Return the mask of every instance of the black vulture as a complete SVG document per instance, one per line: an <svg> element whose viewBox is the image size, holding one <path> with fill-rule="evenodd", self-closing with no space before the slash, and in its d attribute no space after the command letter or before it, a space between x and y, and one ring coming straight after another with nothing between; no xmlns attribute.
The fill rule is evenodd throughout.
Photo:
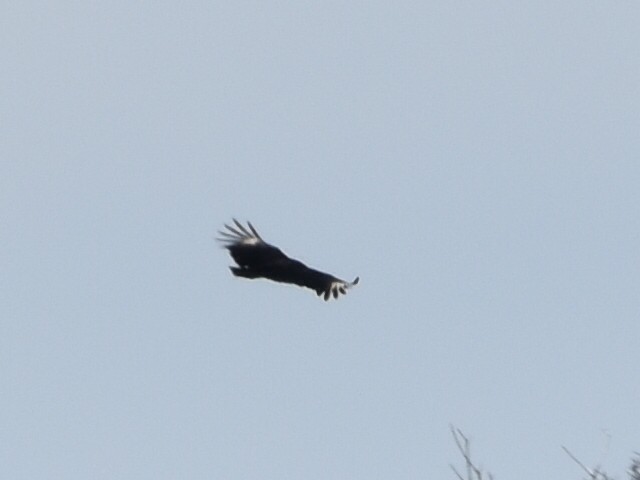
<svg viewBox="0 0 640 480"><path fill-rule="evenodd" d="M314 290L318 296L323 295L326 302L332 295L335 299L340 294L346 294L348 290L359 282L359 276L352 282L347 282L331 275L310 268L299 261L288 257L278 248L265 242L250 222L247 222L248 229L234 218L235 227L225 224L227 231L218 231L222 238L217 238L228 251L237 265L230 268L234 276L252 279L263 278L278 282L293 284Z"/></svg>

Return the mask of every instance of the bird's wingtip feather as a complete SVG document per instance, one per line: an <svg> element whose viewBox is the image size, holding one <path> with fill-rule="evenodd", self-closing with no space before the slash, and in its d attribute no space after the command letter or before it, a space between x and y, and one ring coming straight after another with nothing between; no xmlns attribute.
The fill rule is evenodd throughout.
<svg viewBox="0 0 640 480"><path fill-rule="evenodd" d="M251 234L237 219L233 218L233 220L236 225L242 232L244 234L247 236L251 236Z"/></svg>

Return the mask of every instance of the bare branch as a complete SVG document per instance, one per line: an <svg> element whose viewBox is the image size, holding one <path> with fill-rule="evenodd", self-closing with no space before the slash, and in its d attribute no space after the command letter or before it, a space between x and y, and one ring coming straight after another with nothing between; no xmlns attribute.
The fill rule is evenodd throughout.
<svg viewBox="0 0 640 480"><path fill-rule="evenodd" d="M482 470L473 463L471 459L470 443L469 439L465 436L461 430L456 428L450 424L450 429L457 447L464 459L467 472L467 480L483 480L483 475ZM456 475L458 476L459 480L465 480L463 476L451 465L450 465ZM490 480L494 479L490 473L488 475Z"/></svg>
<svg viewBox="0 0 640 480"><path fill-rule="evenodd" d="M562 446L562 448L570 457L572 459L592 478L595 479L596 477L592 471L587 467L570 452L566 447Z"/></svg>
<svg viewBox="0 0 640 480"><path fill-rule="evenodd" d="M631 461L631 464L627 472L631 480L640 480L640 452L634 452L635 456Z"/></svg>
<svg viewBox="0 0 640 480"><path fill-rule="evenodd" d="M456 469L452 464L450 464L450 468L452 469L454 473L458 478L460 480L464 480L464 478Z"/></svg>

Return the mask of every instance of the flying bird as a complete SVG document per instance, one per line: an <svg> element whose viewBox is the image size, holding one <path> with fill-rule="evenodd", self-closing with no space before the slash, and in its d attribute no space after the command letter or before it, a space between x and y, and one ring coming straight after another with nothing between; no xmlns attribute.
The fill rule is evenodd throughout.
<svg viewBox="0 0 640 480"><path fill-rule="evenodd" d="M339 294L344 294L359 282L359 276L352 282L345 281L331 275L308 267L300 261L291 258L286 255L278 248L264 241L250 222L247 222L248 228L243 225L235 219L233 219L235 226L225 224L226 231L220 230L218 239L229 252L237 266L231 266L230 269L234 276L252 279L263 278L278 282L296 285L314 290L318 296L323 295L325 301L331 297L338 298Z"/></svg>

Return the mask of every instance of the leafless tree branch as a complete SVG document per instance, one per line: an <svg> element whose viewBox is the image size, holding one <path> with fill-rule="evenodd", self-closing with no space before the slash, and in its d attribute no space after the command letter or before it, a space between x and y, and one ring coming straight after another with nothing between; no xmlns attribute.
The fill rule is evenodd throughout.
<svg viewBox="0 0 640 480"><path fill-rule="evenodd" d="M450 430L459 451L464 458L467 475L466 480L483 480L483 471L473 463L471 459L470 442L460 429L456 428L452 425L450 425ZM458 472L454 466L450 464L451 468L459 480L465 480L465 478ZM493 480L492 474L488 472L488 479Z"/></svg>
<svg viewBox="0 0 640 480"><path fill-rule="evenodd" d="M450 464L450 468L452 469L454 473L458 478L460 480L464 480L464 478L456 469L452 464Z"/></svg>
<svg viewBox="0 0 640 480"><path fill-rule="evenodd" d="M631 464L627 472L631 480L640 480L640 452L634 452L635 457L631 459Z"/></svg>
<svg viewBox="0 0 640 480"><path fill-rule="evenodd" d="M582 468L587 474L590 480L614 480L607 473L602 470L601 464L596 465L594 468L590 469L583 463L573 454L566 447L562 446L562 448L572 460ZM634 471L635 459L633 459L632 464L628 472L631 480L640 480L640 474L638 477L634 477ZM608 452L608 442L604 453ZM640 463L638 463L637 468L640 468Z"/></svg>
<svg viewBox="0 0 640 480"><path fill-rule="evenodd" d="M596 478L593 472L587 467L564 446L562 446L562 448L572 460L576 463L586 472L589 477L594 479Z"/></svg>

